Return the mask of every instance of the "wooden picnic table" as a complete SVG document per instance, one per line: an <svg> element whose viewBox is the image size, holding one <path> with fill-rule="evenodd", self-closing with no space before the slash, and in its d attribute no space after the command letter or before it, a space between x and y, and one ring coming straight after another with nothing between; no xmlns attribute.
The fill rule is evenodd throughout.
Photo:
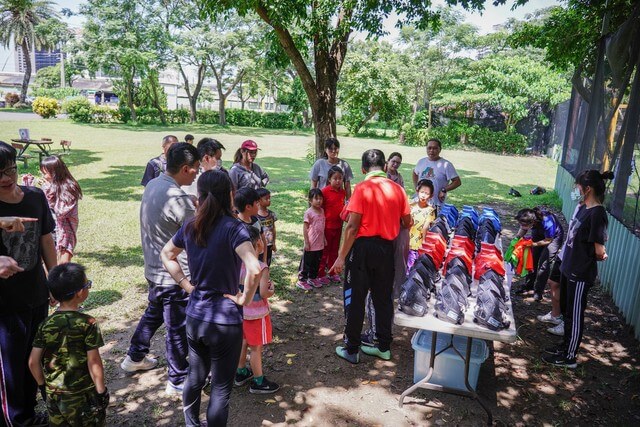
<svg viewBox="0 0 640 427"><path fill-rule="evenodd" d="M36 145L40 151L40 157L46 156L50 156L50 153L52 141L50 140L17 139L13 139L10 141L23 145L19 151L16 157L22 157L22 156L30 145Z"/></svg>

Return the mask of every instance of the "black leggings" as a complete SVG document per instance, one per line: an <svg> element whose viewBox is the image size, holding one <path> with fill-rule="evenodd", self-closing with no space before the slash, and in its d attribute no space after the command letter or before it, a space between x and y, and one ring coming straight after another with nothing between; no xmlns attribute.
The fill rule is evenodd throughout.
<svg viewBox="0 0 640 427"><path fill-rule="evenodd" d="M243 333L242 324L228 325L216 324L198 320L187 316L186 326L189 351L189 368L183 391L183 411L187 427L201 426L199 416L202 390L208 375L211 371L211 394L207 412L207 423L208 427L217 426L226 426L228 417L230 396L241 350Z"/></svg>

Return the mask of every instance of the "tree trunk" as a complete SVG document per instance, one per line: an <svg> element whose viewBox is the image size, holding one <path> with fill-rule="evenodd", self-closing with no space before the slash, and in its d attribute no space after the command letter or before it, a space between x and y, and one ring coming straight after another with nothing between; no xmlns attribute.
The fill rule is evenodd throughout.
<svg viewBox="0 0 640 427"><path fill-rule="evenodd" d="M129 79L128 81L127 79L127 104L130 110L131 114L131 120L135 122L136 120L137 122L137 116L136 112L133 97L134 99L133 88L134 84L133 79Z"/></svg>
<svg viewBox="0 0 640 427"><path fill-rule="evenodd" d="M21 90L20 99L20 103L25 103L32 70L32 66L29 48L26 38L24 38L21 45L23 56L25 60L25 66L26 66Z"/></svg>
<svg viewBox="0 0 640 427"><path fill-rule="evenodd" d="M219 89L218 88L219 106L218 110L219 112L219 124L222 126L226 126L226 112L225 107L226 97L224 93Z"/></svg>
<svg viewBox="0 0 640 427"><path fill-rule="evenodd" d="M162 124L165 125L167 124L166 115L159 101L159 90L163 90L159 87L159 83L158 76L154 73L148 77L152 89L152 93L153 105L158 111Z"/></svg>

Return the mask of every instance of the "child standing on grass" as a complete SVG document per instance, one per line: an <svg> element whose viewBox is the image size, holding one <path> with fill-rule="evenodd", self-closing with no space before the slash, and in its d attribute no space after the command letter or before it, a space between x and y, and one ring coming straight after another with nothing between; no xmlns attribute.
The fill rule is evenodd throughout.
<svg viewBox="0 0 640 427"><path fill-rule="evenodd" d="M323 201L323 195L320 189L314 188L309 191L308 196L310 207L304 214L304 223L303 227L304 241L304 253L300 265L300 269L298 279L296 286L305 290L322 287L322 283L317 280L319 266L325 245L325 238L324 234L325 224L325 220L324 211L322 207Z"/></svg>
<svg viewBox="0 0 640 427"><path fill-rule="evenodd" d="M257 191L259 198L259 209L256 216L259 219L263 229L266 242L266 249L267 265L270 267L273 253L277 251L276 242L276 227L275 222L277 221L277 217L275 213L269 209L271 202L271 195L269 190L265 188L259 188Z"/></svg>
<svg viewBox="0 0 640 427"><path fill-rule="evenodd" d="M75 263L66 263L53 268L48 275L48 287L52 295L60 304L59 308L40 325L34 338L33 347L29 360L29 367L46 402L50 426L104 426L106 409L109 403L109 394L104 382L104 373L102 361L98 350L104 343L100 330L94 318L78 311L80 305L87 299L92 282L87 280L84 267Z"/></svg>
<svg viewBox="0 0 640 427"><path fill-rule="evenodd" d="M56 223L55 238L58 264L70 262L77 242L77 230L79 221L78 214L78 203L82 196L82 192L78 183L71 174L65 163L57 155L44 158L40 166L44 179L42 187L51 210L54 214Z"/></svg>
<svg viewBox="0 0 640 427"><path fill-rule="evenodd" d="M425 234L428 230L431 224L436 218L435 209L430 203L433 196L434 187L432 181L428 179L422 179L416 184L417 201L411 205L411 213L413 224L410 230L409 245L409 254L407 264L407 270L411 269L418 257L418 251L421 247L424 239Z"/></svg>
<svg viewBox="0 0 640 427"><path fill-rule="evenodd" d="M329 276L326 275L326 270L332 267L338 255L340 243L343 222L340 215L345 205L346 192L343 186L344 171L338 166L332 166L328 172L328 185L322 189L323 200L323 207L325 218L325 226L324 233L326 244L321 258L318 276L318 280L322 285L326 285L332 282L339 284L341 283L341 276L336 274Z"/></svg>
<svg viewBox="0 0 640 427"><path fill-rule="evenodd" d="M234 203L238 212L237 214L239 219L246 224L248 228L255 228L260 234L263 241L263 252L258 252L258 259L266 263L267 261L267 255L264 249L266 246L266 241L264 235L264 229L257 215L259 210L259 201L260 197L255 189L247 187L244 187L237 190L234 195Z"/></svg>
<svg viewBox="0 0 640 427"><path fill-rule="evenodd" d="M274 295L275 290L269 274L269 268L266 263L260 261L261 272L259 282L259 286L251 302L243 308L243 338L242 349L234 382L235 386L241 386L252 379L249 390L252 394L266 394L273 393L279 390L279 385L269 380L264 376L262 366L262 352L263 346L272 343L272 328L268 298ZM264 251L263 242L259 232L253 228L249 228L250 240L257 254ZM245 279L246 271L243 263L240 272L240 289L243 290L243 284ZM250 368L246 367L247 348L250 348Z"/></svg>

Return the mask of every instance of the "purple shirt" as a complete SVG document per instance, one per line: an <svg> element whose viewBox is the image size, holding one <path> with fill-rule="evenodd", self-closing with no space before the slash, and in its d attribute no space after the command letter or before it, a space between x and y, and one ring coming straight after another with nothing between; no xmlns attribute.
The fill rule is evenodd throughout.
<svg viewBox="0 0 640 427"><path fill-rule="evenodd" d="M240 244L251 241L245 225L239 220L224 215L218 221L207 238L207 244L204 248L197 245L193 236L186 230L194 220L190 220L180 228L172 240L175 246L186 250L191 277L191 283L196 287L189 298L186 311L187 315L199 320L219 324L241 324L243 320L242 308L222 294L237 294L239 289L238 280L242 263L235 250Z"/></svg>

